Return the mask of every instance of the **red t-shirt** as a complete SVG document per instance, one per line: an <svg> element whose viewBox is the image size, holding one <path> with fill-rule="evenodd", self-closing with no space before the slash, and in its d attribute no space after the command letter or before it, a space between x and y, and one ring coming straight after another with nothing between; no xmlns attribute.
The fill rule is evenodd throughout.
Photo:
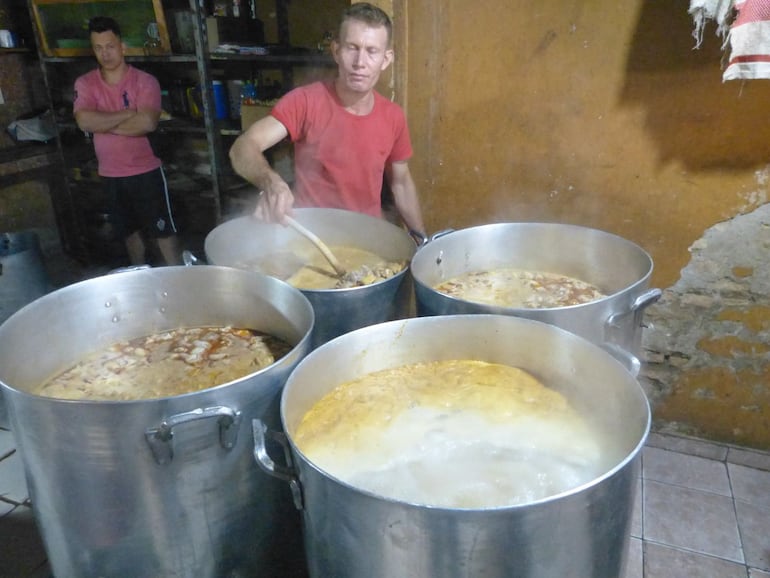
<svg viewBox="0 0 770 578"><path fill-rule="evenodd" d="M159 83L155 77L129 65L128 70L118 85L109 85L103 79L98 69L88 72L75 80L73 111L87 110L113 112L125 109L152 108L161 111L161 95ZM95 133L93 137L99 175L109 177L119 177L132 176L147 173L161 166L161 161L154 153L147 136L127 136L104 133Z"/></svg>
<svg viewBox="0 0 770 578"><path fill-rule="evenodd" d="M381 193L384 169L389 163L407 160L413 154L404 112L399 106L375 92L375 100L372 112L364 116L355 115L345 110L338 98L331 83L318 82L289 91L274 107L271 114L285 126L294 145L295 189L295 207L318 207L346 209L374 216L381 216Z"/></svg>

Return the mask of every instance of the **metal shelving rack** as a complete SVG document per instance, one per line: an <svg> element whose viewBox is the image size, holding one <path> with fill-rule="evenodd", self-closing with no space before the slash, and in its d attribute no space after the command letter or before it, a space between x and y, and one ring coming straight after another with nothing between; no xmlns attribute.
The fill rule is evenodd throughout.
<svg viewBox="0 0 770 578"><path fill-rule="evenodd" d="M212 212L211 219L215 224L221 222L223 201L233 177L222 136L233 137L240 133L240 124L216 119L213 91L212 65L232 66L249 65L262 69L278 69L282 71L284 89L293 85L292 71L294 66L328 67L334 64L330 56L318 53L293 53L289 50L280 54L253 55L210 53L206 18L210 11L207 0L187 0L192 17L192 28L195 47L195 54L142 55L133 50L125 57L129 63L145 63L150 67L154 65L178 64L187 70L194 65L201 90L202 122L178 119L161 123L156 131L161 134L175 133L201 135L205 136L207 153L209 157ZM68 223L60 233L65 250L74 257L86 263L92 260L85 239L86 232L82 220L78 216L78 205L67 161L67 152L60 136L55 145L65 178L54 202ZM71 65L75 62L94 62L89 50L81 50L76 55L54 56L43 52L42 32L35 17L33 6L37 0L28 0L28 7L36 38L38 56L51 110L55 111L57 103L53 97L62 87L54 87L50 67ZM277 17L279 21L278 34L279 46L290 47L286 0L275 0ZM59 119L60 129L78 130L72 119ZM158 0L152 0L156 10L164 8ZM180 0L174 6L181 7L184 1ZM58 0L42 0L54 3Z"/></svg>

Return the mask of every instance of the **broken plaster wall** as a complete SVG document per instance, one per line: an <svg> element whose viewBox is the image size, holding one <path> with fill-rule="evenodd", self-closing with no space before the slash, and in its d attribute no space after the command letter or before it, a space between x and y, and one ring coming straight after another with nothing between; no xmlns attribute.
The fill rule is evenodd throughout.
<svg viewBox="0 0 770 578"><path fill-rule="evenodd" d="M754 211L720 223L712 227L690 247L691 258L675 284L665 290L660 301L647 310L643 344L647 362L640 376L653 406L654 429L684 434L761 449L770 449L770 263L770 204L764 204Z"/></svg>
<svg viewBox="0 0 770 578"><path fill-rule="evenodd" d="M404 16L396 31L396 53L403 77L395 83L399 102L405 103L415 155L410 162L429 232L501 222L555 222L592 227L622 236L647 250L654 262L650 285L664 290L664 298L645 312L650 363L643 378L651 399L656 429L671 429L738 444L770 449L765 410L768 382L764 327L767 287L760 281L766 261L754 215L769 199L766 177L770 160L770 123L766 123L770 81L722 82L722 45L710 25L700 49L695 50L688 0L619 2L610 0L504 0L405 2L393 3ZM721 247L723 236L735 242ZM741 233L743 223L756 227Z"/></svg>

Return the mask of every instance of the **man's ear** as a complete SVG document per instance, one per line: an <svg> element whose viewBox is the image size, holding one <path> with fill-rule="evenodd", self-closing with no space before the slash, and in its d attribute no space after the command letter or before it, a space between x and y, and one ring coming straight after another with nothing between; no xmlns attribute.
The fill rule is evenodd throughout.
<svg viewBox="0 0 770 578"><path fill-rule="evenodd" d="M385 52L385 56L381 67L381 71L383 71L387 69L393 61L394 57L394 51L391 49L387 49Z"/></svg>

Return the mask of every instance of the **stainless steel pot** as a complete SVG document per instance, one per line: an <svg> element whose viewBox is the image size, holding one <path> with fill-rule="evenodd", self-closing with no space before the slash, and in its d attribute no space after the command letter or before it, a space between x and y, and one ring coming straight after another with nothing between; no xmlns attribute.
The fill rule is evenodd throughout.
<svg viewBox="0 0 770 578"><path fill-rule="evenodd" d="M411 263L417 312L420 316L477 313L491 313L518 316L545 322L571 331L606 349L622 360L633 373L638 373L643 311L661 297L661 290L648 288L653 266L652 258L639 246L625 239L603 231L572 225L549 223L500 223L472 227L438 235L415 254ZM467 301L448 296L433 288L440 283L465 273L501 268L512 268L561 274L597 285L608 297L585 304L559 308L537 309L499 307Z"/></svg>
<svg viewBox="0 0 770 578"><path fill-rule="evenodd" d="M410 314L412 288L408 268L395 276L371 285L341 289L315 290L301 290L313 306L316 318L313 340L314 347L351 330L389 320L405 317ZM282 269L281 259L292 253L313 254L318 251L309 241L289 227L261 222L251 217L238 217L216 227L206 237L204 247L207 261L212 264L236 267L247 267L268 257L275 256L275 269ZM318 208L294 209L294 218L330 246L351 246L372 252L386 260L410 262L417 245L405 230L382 219L345 210Z"/></svg>
<svg viewBox="0 0 770 578"><path fill-rule="evenodd" d="M549 324L509 316L476 314L427 317L399 320L359 329L330 341L307 356L292 373L282 393L281 413L292 464L282 464L267 451L264 440L278 437L258 419L254 421L255 457L265 471L288 481L303 515L306 551L312 578L419 578L439 576L443 578L479 577L492 578L618 578L623 568L628 545L633 499L639 473L638 455L650 430L649 403L635 378L611 355L582 338ZM375 371L411 363L448 359L476 359L512 365L525 369L569 399L573 406L598 427L609 466L606 471L587 484L547 499L517 506L482 509L457 509L421 506L391 499L357 489L315 466L292 442L300 420L316 401L337 385Z"/></svg>
<svg viewBox="0 0 770 578"><path fill-rule="evenodd" d="M34 512L53 572L59 578L90 576L199 577L289 575L292 565L302 566L299 519L286 486L262 474L251 459L250 421L256 417L280 427L278 408L281 390L290 372L309 349L309 337L314 318L311 304L295 288L270 277L224 267L205 266L140 269L96 278L59 289L27 305L0 326L0 380L27 479ZM229 324L268 332L295 345L288 355L258 372L211 389L160 399L118 402L61 400L34 395L28 391L89 353L111 343L174 328Z"/></svg>

